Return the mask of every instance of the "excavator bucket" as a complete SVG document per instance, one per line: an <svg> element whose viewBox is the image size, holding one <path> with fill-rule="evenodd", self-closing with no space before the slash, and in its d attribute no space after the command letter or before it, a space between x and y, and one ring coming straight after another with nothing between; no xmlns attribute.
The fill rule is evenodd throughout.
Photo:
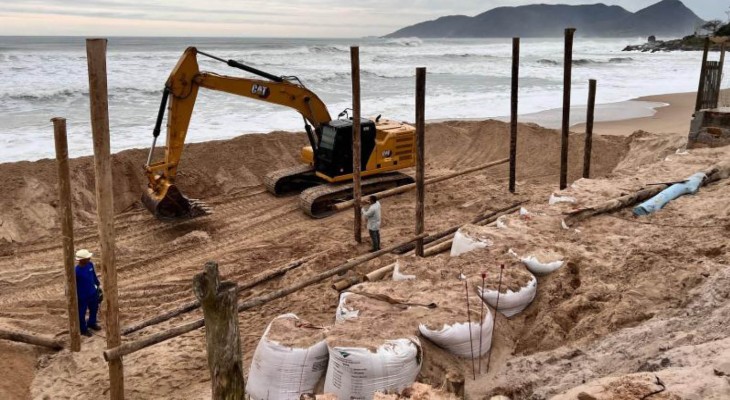
<svg viewBox="0 0 730 400"><path fill-rule="evenodd" d="M195 199L190 199L183 195L175 185L170 185L162 193L158 194L149 189L142 195L142 201L146 208L157 218L164 221L193 218L212 213L210 209L203 203Z"/></svg>

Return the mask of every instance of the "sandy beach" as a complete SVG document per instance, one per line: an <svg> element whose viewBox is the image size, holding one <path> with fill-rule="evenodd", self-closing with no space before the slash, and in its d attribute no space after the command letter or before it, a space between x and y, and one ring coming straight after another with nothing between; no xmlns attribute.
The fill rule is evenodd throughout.
<svg viewBox="0 0 730 400"><path fill-rule="evenodd" d="M613 121L602 121L594 123L594 133L598 134L627 136L635 131L640 130L656 133L688 133L691 119L694 112L696 93L684 93L665 94L638 98L633 101L661 103L668 105L655 108L654 116L624 119ZM573 125L572 130L580 132L585 132L585 123Z"/></svg>

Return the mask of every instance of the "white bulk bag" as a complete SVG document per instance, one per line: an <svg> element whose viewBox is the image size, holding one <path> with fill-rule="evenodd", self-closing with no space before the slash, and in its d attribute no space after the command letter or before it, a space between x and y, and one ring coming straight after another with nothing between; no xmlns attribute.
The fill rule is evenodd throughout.
<svg viewBox="0 0 730 400"><path fill-rule="evenodd" d="M565 203L574 204L578 201L573 197L567 196L556 196L555 194L551 194L549 200L549 205L553 205L561 203Z"/></svg>
<svg viewBox="0 0 730 400"><path fill-rule="evenodd" d="M314 393L315 387L325 372L328 360L327 342L323 340L307 348L297 348L286 346L267 338L271 325L270 323L257 346L252 361L246 387L247 394L254 400L298 400L303 393ZM285 314L276 318L293 318L298 319L295 314Z"/></svg>
<svg viewBox="0 0 730 400"><path fill-rule="evenodd" d="M499 306L498 311L507 317L511 317L522 311L532 302L536 295L537 279L533 276L529 283L516 292L514 292L508 289L506 293L499 293ZM491 306L496 308L498 290L483 289L482 287L477 287L480 297Z"/></svg>
<svg viewBox="0 0 730 400"><path fill-rule="evenodd" d="M357 318L359 315L359 310L351 308L346 305L346 298L353 294L350 292L344 292L340 294L338 306L336 310L336 323L340 323L348 320Z"/></svg>
<svg viewBox="0 0 730 400"><path fill-rule="evenodd" d="M460 357L482 356L490 350L493 327L493 318L489 309L486 309L486 314L480 327L479 321L459 323L451 325L446 324L439 330L432 330L423 324L419 324L419 330L422 335L449 352ZM480 337L481 339L481 353L480 350Z"/></svg>
<svg viewBox="0 0 730 400"><path fill-rule="evenodd" d="M519 259L527 268L530 272L536 275L541 276L546 275L558 269L563 266L564 260L557 260L552 262L546 263L542 263L539 259L534 256L530 256Z"/></svg>
<svg viewBox="0 0 730 400"><path fill-rule="evenodd" d="M400 265L399 261L396 261L392 275L392 280L395 281L414 280L416 279L416 275L412 275L404 274L400 272Z"/></svg>
<svg viewBox="0 0 730 400"><path fill-rule="evenodd" d="M485 241L473 238L462 232L461 229L456 232L452 243L450 256L454 257L471 251L477 249L485 248L494 244L488 240Z"/></svg>
<svg viewBox="0 0 730 400"><path fill-rule="evenodd" d="M416 337L409 339L400 339L387 341L373 352L365 348L353 347L329 347L330 358L325 381L324 392L334 394L340 399L372 399L375 392L399 392L414 383L420 371L422 360L422 353L420 343Z"/></svg>

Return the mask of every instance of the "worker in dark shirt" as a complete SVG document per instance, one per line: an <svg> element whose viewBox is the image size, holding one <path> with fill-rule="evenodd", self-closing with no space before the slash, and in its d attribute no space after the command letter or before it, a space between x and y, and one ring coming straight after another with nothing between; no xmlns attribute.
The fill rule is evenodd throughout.
<svg viewBox="0 0 730 400"><path fill-rule="evenodd" d="M75 268L81 334L91 338L92 335L89 329L97 331L101 329L97 322L97 316L99 301L99 297L98 292L100 287L100 283L96 274L93 263L91 261L92 253L85 249L82 249L76 252L76 257L77 265ZM88 322L86 319L86 313L88 309L89 315Z"/></svg>

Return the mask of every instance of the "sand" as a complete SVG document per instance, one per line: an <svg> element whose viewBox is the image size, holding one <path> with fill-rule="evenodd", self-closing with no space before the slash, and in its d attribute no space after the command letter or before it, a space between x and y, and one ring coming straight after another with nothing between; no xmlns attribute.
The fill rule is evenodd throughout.
<svg viewBox="0 0 730 400"><path fill-rule="evenodd" d="M560 216L574 205L547 206L547 199L557 188L559 164L559 133L533 125L520 125L517 194L507 193L506 165L429 186L426 196L426 230L434 233L519 200L529 200L530 220L509 217L509 230L494 232L495 246L506 251L511 245L519 255L546 248L565 255L569 263L549 276L539 278L537 298L521 315L509 320L498 318L490 373L466 384L471 399L502 393L518 398L546 398L601 379L634 374L643 366L653 369L680 397L699 390L705 398L727 398L730 390L726 379L711 372L730 352L730 306L727 235L730 230L729 186L723 181L672 203L659 214L636 220L627 212L594 218L568 231L560 228ZM190 281L209 259L218 261L223 278L244 282L265 270L277 268L306 255L321 254L315 261L242 294L242 298L270 292L368 251L369 243L352 245L352 213L342 213L323 220L311 220L299 211L296 197L275 198L265 192L259 178L267 171L296 163L297 148L307 142L304 134L275 133L267 135L247 135L228 141L187 145L178 183L185 194L206 200L215 210L213 215L171 224L155 221L137 202L144 184L140 170L146 151L129 150L115 155L115 196L119 292L122 326L155 315L194 298ZM59 232L56 220L54 163L49 159L31 163L0 164L0 270L0 326L50 335L63 335L66 328ZM675 155L687 134L660 135L643 132L626 136L598 136L594 142L593 177L606 179L579 180L581 164L571 161L569 179L576 184L564 194L576 197L580 207L640 188L644 183L680 179L730 156L730 149L695 149L687 155ZM137 399L210 399L210 379L206 361L204 330L198 330L127 356L124 360L127 397ZM18 393L39 399L103 398L108 389L103 332L83 341L83 352L46 354L30 367L28 354L12 356L14 366L2 380L28 385ZM508 149L508 125L497 121L430 123L427 128L427 176L434 176L505 157ZM290 311L318 326L333 324L338 295L327 281L240 315L243 354L247 366L264 328L274 317ZM93 169L89 157L72 161L77 245L98 253L98 240L93 213ZM383 200L383 246L413 235L414 195L406 194ZM199 310L134 334L124 340L138 338L201 317ZM356 273L369 272L396 259L392 255L363 265ZM582 146L572 146L569 160L582 160ZM582 135L574 132L570 143L581 143ZM661 367L663 357L670 358L670 367ZM443 266L447 278L454 272Z"/></svg>
<svg viewBox="0 0 730 400"><path fill-rule="evenodd" d="M521 262L508 254L505 246L493 247L473 250L455 257L450 257L446 255L442 255L422 261L414 257L404 257L399 260L401 266L399 270L402 274L415 275L417 280L426 280L431 284L436 285L455 281L459 281L460 277L466 277L469 281L469 287L475 290L476 286L482 286L481 274L485 273L488 279L485 280L487 289L497 290L499 273L501 264L505 266L502 283L501 293L505 293L509 290L516 292L529 283L534 278ZM479 237L492 239L496 236L489 232L490 228L483 228L472 225L471 230L473 234ZM463 281L459 284L463 286Z"/></svg>
<svg viewBox="0 0 730 400"><path fill-rule="evenodd" d="M454 276L437 281L426 279L417 279L413 281L387 281L371 282L358 285L351 288L358 300L347 303L353 305L355 309L362 309L366 311L359 315L370 317L377 311L382 315L397 315L397 319L391 319L389 323L407 325L416 332L419 325L424 324L433 330L439 330L445 325L450 325L467 322L466 291L463 281ZM473 287L470 292L470 300L472 307L470 317L473 321L479 321L479 300ZM386 295L408 305L404 306L391 305L376 297ZM386 308L383 304L390 306Z"/></svg>
<svg viewBox="0 0 730 400"><path fill-rule="evenodd" d="M308 348L324 340L327 329L326 327L314 325L305 320L292 317L283 317L275 319L271 322L267 338L284 346L295 348Z"/></svg>
<svg viewBox="0 0 730 400"><path fill-rule="evenodd" d="M624 119L615 121L598 122L594 124L594 134L627 136L638 130L642 130L657 133L677 133L688 134L691 121L696 101L696 92L689 93L675 93L641 97L633 100L639 101L654 102L666 104L666 106L656 108L656 113L652 116L648 117ZM585 124L579 124L571 127L571 131L585 132ZM730 89L721 91L723 97L730 96Z"/></svg>
<svg viewBox="0 0 730 400"><path fill-rule="evenodd" d="M454 400L458 398L452 394L446 393L424 384L417 382L405 389L399 394L386 394L376 393L373 400L399 400L403 399L422 400Z"/></svg>

